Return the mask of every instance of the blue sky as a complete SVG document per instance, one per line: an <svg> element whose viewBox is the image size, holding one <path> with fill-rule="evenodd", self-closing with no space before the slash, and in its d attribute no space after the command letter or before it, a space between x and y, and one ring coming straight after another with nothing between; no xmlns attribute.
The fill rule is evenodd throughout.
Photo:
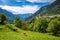
<svg viewBox="0 0 60 40"><path fill-rule="evenodd" d="M19 14L32 13L33 14L34 13L38 10L43 6L51 3L55 1L56 0L0 0L0 6L1 8L11 12L14 14Z"/></svg>

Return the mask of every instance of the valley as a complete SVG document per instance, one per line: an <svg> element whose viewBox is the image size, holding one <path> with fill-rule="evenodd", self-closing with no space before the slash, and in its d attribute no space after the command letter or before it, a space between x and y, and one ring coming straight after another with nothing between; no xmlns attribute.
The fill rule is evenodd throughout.
<svg viewBox="0 0 60 40"><path fill-rule="evenodd" d="M8 0L3 1L1 0L0 2L4 3L4 5L4 7L2 3L2 7L0 4L1 9L0 7L0 40L60 40L60 0L52 0L54 1L50 0L48 1L44 0L43 1L41 0L26 0L24 1L20 0L16 1L18 0L14 1L16 0L9 0L5 5L5 2ZM47 6L46 4L47 2ZM12 6L13 5L15 6ZM43 6L44 5L46 6Z"/></svg>

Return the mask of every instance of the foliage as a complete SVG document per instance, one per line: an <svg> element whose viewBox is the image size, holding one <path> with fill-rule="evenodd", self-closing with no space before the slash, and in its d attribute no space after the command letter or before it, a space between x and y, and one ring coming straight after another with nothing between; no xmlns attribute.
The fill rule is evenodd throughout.
<svg viewBox="0 0 60 40"><path fill-rule="evenodd" d="M21 26L21 19L20 21L19 17L16 16L14 20L14 25L20 28L21 28L22 24Z"/></svg>
<svg viewBox="0 0 60 40"><path fill-rule="evenodd" d="M30 30L33 31L45 32L46 32L46 28L48 27L48 20L47 22L46 18L34 18L36 19L33 18L30 22Z"/></svg>
<svg viewBox="0 0 60 40"><path fill-rule="evenodd" d="M53 33L53 35L55 35L60 34L60 18L55 18L57 19L52 20L48 25L47 31L49 31Z"/></svg>
<svg viewBox="0 0 60 40"><path fill-rule="evenodd" d="M7 22L7 18L4 14L0 13L0 24L6 24Z"/></svg>
<svg viewBox="0 0 60 40"><path fill-rule="evenodd" d="M5 26L11 30L15 32L18 32L18 30L14 25L10 24L6 24Z"/></svg>
<svg viewBox="0 0 60 40"><path fill-rule="evenodd" d="M23 29L27 29L28 28L28 24L25 22L21 20L19 19L21 18L15 17L14 21L14 25L19 28Z"/></svg>
<svg viewBox="0 0 60 40"><path fill-rule="evenodd" d="M29 30L33 31L35 29L33 29L35 25L36 20L37 19L33 18L28 22L29 26Z"/></svg>
<svg viewBox="0 0 60 40"><path fill-rule="evenodd" d="M38 27L38 31L42 32L46 32L47 26L48 28L48 23L46 19L44 18L40 18L39 24Z"/></svg>

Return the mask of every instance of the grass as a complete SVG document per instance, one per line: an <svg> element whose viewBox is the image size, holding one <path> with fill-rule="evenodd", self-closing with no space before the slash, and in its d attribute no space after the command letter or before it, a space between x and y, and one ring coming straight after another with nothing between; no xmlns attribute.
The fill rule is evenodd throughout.
<svg viewBox="0 0 60 40"><path fill-rule="evenodd" d="M60 40L60 37L58 37L46 34L42 33L34 32L22 30L18 28L17 27L18 31L19 32L15 32L10 29L4 25L0 25L0 40ZM11 25L12 28L17 28L14 26L12 27ZM25 31L26 35L23 34Z"/></svg>

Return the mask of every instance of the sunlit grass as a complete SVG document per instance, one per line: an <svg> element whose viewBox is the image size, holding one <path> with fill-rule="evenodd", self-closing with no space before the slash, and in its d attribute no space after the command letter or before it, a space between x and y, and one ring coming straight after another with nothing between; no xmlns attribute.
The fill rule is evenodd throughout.
<svg viewBox="0 0 60 40"><path fill-rule="evenodd" d="M43 33L34 32L22 30L18 28L17 27L18 31L19 32L15 32L11 30L5 26L2 26L1 24L0 28L2 28L2 32L0 29L0 40L60 40L60 37L58 37L50 35ZM23 34L25 31L26 35ZM14 28L15 28L15 27L14 26Z"/></svg>

